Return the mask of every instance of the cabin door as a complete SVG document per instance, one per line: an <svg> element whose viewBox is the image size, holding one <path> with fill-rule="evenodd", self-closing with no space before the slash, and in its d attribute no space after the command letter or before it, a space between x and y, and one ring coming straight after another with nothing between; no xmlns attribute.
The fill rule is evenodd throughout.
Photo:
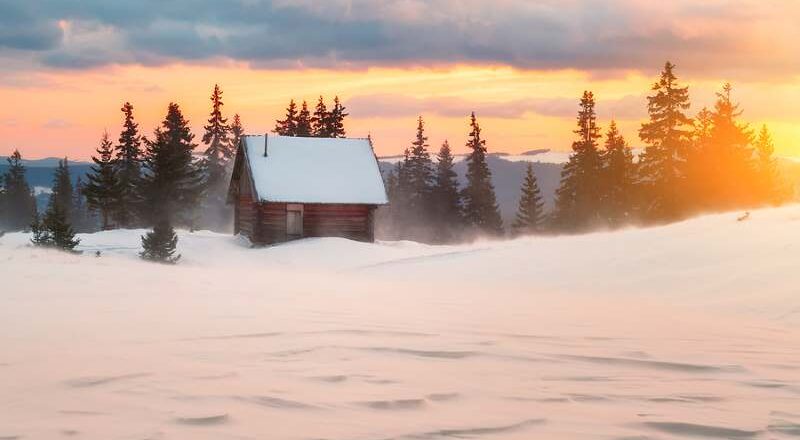
<svg viewBox="0 0 800 440"><path fill-rule="evenodd" d="M287 235L289 239L303 237L303 206L299 204L289 204L287 207Z"/></svg>

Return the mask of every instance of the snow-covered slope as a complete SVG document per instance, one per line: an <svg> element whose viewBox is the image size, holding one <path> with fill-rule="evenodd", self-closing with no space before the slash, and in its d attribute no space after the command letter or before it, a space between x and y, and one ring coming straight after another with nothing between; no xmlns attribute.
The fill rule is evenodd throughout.
<svg viewBox="0 0 800 440"><path fill-rule="evenodd" d="M181 265L172 268L138 261L139 231L115 231L82 236L81 256L30 248L23 234L7 234L0 242L0 438L172 439L437 439L456 438L547 439L796 438L800 423L800 206L754 211L747 221L737 222L735 214L714 215L664 227L569 237L533 238L438 248L409 242L368 244L335 239L311 239L265 249L248 249L233 237L204 232L180 234Z"/></svg>

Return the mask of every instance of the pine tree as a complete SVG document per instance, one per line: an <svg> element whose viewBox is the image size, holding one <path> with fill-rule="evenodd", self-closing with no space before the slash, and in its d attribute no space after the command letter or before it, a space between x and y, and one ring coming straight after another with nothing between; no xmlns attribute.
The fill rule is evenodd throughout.
<svg viewBox="0 0 800 440"><path fill-rule="evenodd" d="M756 164L757 175L756 186L758 191L760 202L764 202L772 204L779 204L786 200L788 192L781 179L776 161L773 156L774 152L774 146L771 135L766 125L761 128L755 143L757 158L757 166Z"/></svg>
<svg viewBox="0 0 800 440"><path fill-rule="evenodd" d="M704 211L711 208L715 202L715 196L708 181L711 170L716 168L713 149L711 143L711 134L713 127L713 113L705 106L696 116L693 121L693 128L686 163L686 199L685 204L697 211Z"/></svg>
<svg viewBox="0 0 800 440"><path fill-rule="evenodd" d="M437 161L434 176L434 182L432 190L432 206L434 226L441 241L446 242L452 240L454 236L463 226L461 195L456 173L454 169L454 159L448 142L445 140L437 155Z"/></svg>
<svg viewBox="0 0 800 440"><path fill-rule="evenodd" d="M26 228L30 225L31 219L36 215L36 202L25 176L26 170L22 163L22 157L19 151L15 150L7 160L9 166L1 181L4 190L2 211L0 213L0 227L8 228L10 230L21 230Z"/></svg>
<svg viewBox="0 0 800 440"><path fill-rule="evenodd" d="M710 159L708 163L703 164L706 171L706 182L710 185L713 198L712 208L721 209L728 209L751 205L755 202L756 198L753 182L757 181L756 172L752 158L753 152L750 145L753 140L752 132L747 125L738 121L742 113L738 105L732 101L731 93L732 89L731 85L726 83L723 87L722 92L717 93L717 100L711 115L712 124L708 141L709 152L705 156Z"/></svg>
<svg viewBox="0 0 800 440"><path fill-rule="evenodd" d="M311 127L312 136L316 137L327 138L332 137L330 131L330 122L331 116L327 109L326 105L322 96L320 96L311 119Z"/></svg>
<svg viewBox="0 0 800 440"><path fill-rule="evenodd" d="M686 189L685 185L688 149L690 141L692 120L683 113L690 107L688 87L680 87L674 72L675 65L667 61L659 81L652 86L653 95L648 97L648 111L650 120L642 124L639 134L641 140L647 145L640 161L642 184L646 186L648 200L647 215L654 220L674 219L684 214L686 208L682 198Z"/></svg>
<svg viewBox="0 0 800 440"><path fill-rule="evenodd" d="M222 92L216 84L211 96L212 108L208 122L204 127L205 131L202 141L207 147L204 152L201 166L203 171L205 196L203 218L205 227L217 228L226 222L228 211L226 204L229 163L232 158L232 151L230 135L231 130L222 114Z"/></svg>
<svg viewBox="0 0 800 440"><path fill-rule="evenodd" d="M294 100L292 99L287 107L285 119L276 121L276 125L273 132L281 136L297 136L298 122L298 116L297 106Z"/></svg>
<svg viewBox="0 0 800 440"><path fill-rule="evenodd" d="M467 184L463 191L465 220L480 232L492 235L499 235L503 233L502 221L499 211L491 178L491 172L488 165L486 156L487 154L486 141L481 138L481 129L473 112L471 116L471 131L466 146L471 151L467 157Z"/></svg>
<svg viewBox="0 0 800 440"><path fill-rule="evenodd" d="M99 212L101 221L101 230L112 230L113 222L116 218L121 194L121 186L117 174L116 161L113 157L113 146L106 131L101 139L100 147L96 150L99 156L92 156L93 165L90 172L87 176L88 182L85 188L85 193L90 209Z"/></svg>
<svg viewBox="0 0 800 440"><path fill-rule="evenodd" d="M221 184L225 179L227 162L232 158L232 150L229 136L230 128L227 124L227 119L223 117L221 108L224 104L222 100L222 92L217 84L215 86L210 99L212 103L212 110L207 125L204 126L205 132L201 140L207 147L204 152L203 166L206 177L206 185L210 188L215 188Z"/></svg>
<svg viewBox="0 0 800 440"><path fill-rule="evenodd" d="M616 122L612 120L606 135L605 149L601 157L603 165L602 199L602 208L605 213L605 217L610 226L617 227L631 220L633 213L635 192L635 175L636 171L631 149L617 128Z"/></svg>
<svg viewBox="0 0 800 440"><path fill-rule="evenodd" d="M404 216L411 222L427 221L425 214L430 208L430 199L433 180L433 166L428 149L427 138L424 131L424 120L419 116L416 137L404 158L403 165L404 177L402 190L407 194L406 203L402 208L407 211Z"/></svg>
<svg viewBox="0 0 800 440"><path fill-rule="evenodd" d="M521 190L521 195L517 212L516 217L512 225L514 232L518 234L532 234L540 231L544 218L544 205L539 187L534 173L532 164L528 162L525 177Z"/></svg>
<svg viewBox="0 0 800 440"><path fill-rule="evenodd" d="M133 106L127 101L121 109L124 115L123 129L120 135L118 144L116 148L115 167L119 185L119 196L115 213L115 219L118 226L124 228L129 228L139 223L137 214L142 209L139 191L141 181L142 139L138 130L138 124L134 121L133 112Z"/></svg>
<svg viewBox="0 0 800 440"><path fill-rule="evenodd" d="M63 214L68 221L71 221L73 217L73 198L74 190L72 182L67 157L59 161L58 166L55 171L49 203L57 207L59 212Z"/></svg>
<svg viewBox="0 0 800 440"><path fill-rule="evenodd" d="M70 223L75 231L80 232L94 232L96 229L96 222L95 220L89 211L85 193L86 185L81 176L78 176L75 183L72 201L72 218L70 219Z"/></svg>
<svg viewBox="0 0 800 440"><path fill-rule="evenodd" d="M69 174L69 168L66 158L59 161L53 180L53 192L50 196L46 211L41 222L35 220L31 227L33 234L32 243L38 246L53 247L69 251L73 250L80 242L75 236L70 219L73 212L73 200L72 185Z"/></svg>
<svg viewBox="0 0 800 440"><path fill-rule="evenodd" d="M177 247L178 238L171 224L166 220L160 220L154 227L152 231L141 237L143 251L139 254L141 258L148 261L157 262L167 264L176 264L182 255L175 255Z"/></svg>
<svg viewBox="0 0 800 440"><path fill-rule="evenodd" d="M342 138L346 137L346 132L344 126L344 120L349 114L345 112L345 107L341 104L338 95L334 99L334 105L330 112L329 128L328 129L330 137L337 138Z"/></svg>
<svg viewBox="0 0 800 440"><path fill-rule="evenodd" d="M235 156L236 150L239 146L241 139L244 135L244 129L239 115L238 113L234 115L233 120L230 127L231 135L231 157Z"/></svg>
<svg viewBox="0 0 800 440"><path fill-rule="evenodd" d="M600 129L596 123L595 100L592 92L585 91L581 99L577 120L577 128L574 132L579 138L571 144L573 152L562 170L560 185L556 192L556 204L553 219L555 228L571 231L581 230L595 225L600 221L601 177L601 168L600 155L598 149L598 140L601 136Z"/></svg>
<svg viewBox="0 0 800 440"><path fill-rule="evenodd" d="M313 135L313 130L311 116L308 106L306 101L303 101L300 112L297 117L296 128L295 132L292 136L303 137L309 137Z"/></svg>
<svg viewBox="0 0 800 440"><path fill-rule="evenodd" d="M175 219L189 225L194 225L194 209L201 194L202 175L193 160L192 152L197 145L193 142L194 136L190 130L188 121L184 117L178 104L170 103L167 114L160 127L155 129L154 140L146 142L146 152L144 158L144 165L147 171L143 176L141 185L144 202L149 209L146 213L146 217L153 225L164 219L170 220Z"/></svg>

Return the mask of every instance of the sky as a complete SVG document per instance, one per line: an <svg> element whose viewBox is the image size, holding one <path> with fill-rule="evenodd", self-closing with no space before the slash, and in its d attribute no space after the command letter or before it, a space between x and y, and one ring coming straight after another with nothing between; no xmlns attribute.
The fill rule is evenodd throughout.
<svg viewBox="0 0 800 440"><path fill-rule="evenodd" d="M373 136L378 155L398 154L414 139L417 117L423 115L433 150L447 138L455 151L464 151L470 111L476 112L490 151L514 153L541 148L569 150L579 98L585 89L595 92L601 127L614 118L634 148L640 144L636 131L646 116L646 97L665 60L675 62L680 80L690 87L693 114L712 103L724 83L731 82L745 119L755 129L766 123L774 134L779 155L800 156L800 31L800 3L793 0L679 0L655 2L648 0L291 0L189 0L117 2L102 0L0 0L0 156L19 148L27 158L55 156L88 159L105 129L116 139L122 119L121 104L130 100L145 135L151 133L173 101L180 104L199 139L210 108L209 96L216 82L222 87L225 115L240 114L247 133L260 134L271 130L290 99L316 101L321 94L330 101L337 94L350 112L346 125L349 137Z"/></svg>

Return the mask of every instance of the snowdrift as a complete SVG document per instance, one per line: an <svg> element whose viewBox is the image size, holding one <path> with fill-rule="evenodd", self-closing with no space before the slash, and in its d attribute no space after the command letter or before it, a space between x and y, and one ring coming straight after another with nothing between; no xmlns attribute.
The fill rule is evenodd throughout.
<svg viewBox="0 0 800 440"><path fill-rule="evenodd" d="M113 231L80 236L82 256L31 248L25 234L8 234L0 239L0 438L169 439L271 438L280 439L435 439L456 438L547 439L798 438L800 417L800 206L754 211L747 221L736 221L737 214L712 215L664 227L565 237L531 238L457 246L429 246L408 242L360 243L337 239L310 239L269 248L250 249L234 237L205 232L180 232L181 264L172 268L138 260L140 231Z"/></svg>

